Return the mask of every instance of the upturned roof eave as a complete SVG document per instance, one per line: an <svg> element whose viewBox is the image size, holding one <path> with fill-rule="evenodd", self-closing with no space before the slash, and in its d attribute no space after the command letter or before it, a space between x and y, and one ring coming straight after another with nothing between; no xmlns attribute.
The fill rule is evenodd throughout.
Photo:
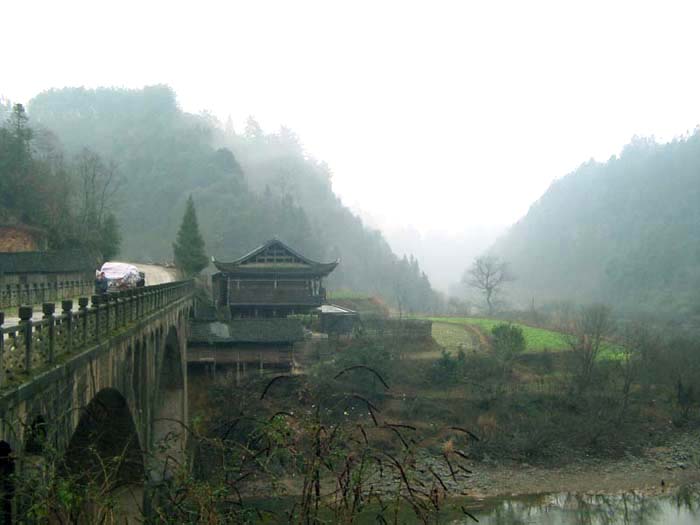
<svg viewBox="0 0 700 525"><path fill-rule="evenodd" d="M301 273L313 269L313 273L325 272L330 273L339 264L339 259L333 262L325 263L312 260L304 256L293 249L279 239L272 239L261 245L239 258L230 262L221 262L213 258L212 262L219 271L229 273L242 269L242 264L260 253L274 244L279 244L286 250L309 266L309 268L291 269L284 269L274 270L267 268L246 268L244 271L254 273L291 273L295 270Z"/></svg>

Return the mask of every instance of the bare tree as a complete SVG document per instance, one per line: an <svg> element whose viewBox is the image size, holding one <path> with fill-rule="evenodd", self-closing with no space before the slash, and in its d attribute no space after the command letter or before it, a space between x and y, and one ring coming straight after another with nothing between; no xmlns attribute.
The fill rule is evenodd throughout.
<svg viewBox="0 0 700 525"><path fill-rule="evenodd" d="M113 161L105 163L97 153L85 148L76 158L74 166L76 176L79 187L79 200L78 207L79 213L78 217L82 226L88 230L101 227L112 205L119 188L120 182L116 165Z"/></svg>
<svg viewBox="0 0 700 525"><path fill-rule="evenodd" d="M622 403L619 420L623 419L627 410L632 386L642 373L647 372L653 368L653 361L662 343L660 337L650 329L648 325L637 320L624 326L620 332L621 342L621 359L617 362L620 368L622 384ZM646 395L651 382L643 381L643 390Z"/></svg>
<svg viewBox="0 0 700 525"><path fill-rule="evenodd" d="M606 337L612 334L614 327L611 310L607 305L597 304L582 308L579 314L571 320L567 329L566 340L574 355L576 365L575 378L579 392L585 391L590 385L602 345Z"/></svg>
<svg viewBox="0 0 700 525"><path fill-rule="evenodd" d="M483 292L488 307L489 315L493 314L495 296L501 291L504 284L514 279L509 270L507 263L495 256L487 255L476 258L470 269L465 274L462 282Z"/></svg>

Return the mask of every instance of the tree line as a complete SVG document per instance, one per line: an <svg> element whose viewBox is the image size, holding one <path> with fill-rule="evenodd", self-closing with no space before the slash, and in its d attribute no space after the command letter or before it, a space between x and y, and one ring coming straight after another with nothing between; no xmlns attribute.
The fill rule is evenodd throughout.
<svg viewBox="0 0 700 525"><path fill-rule="evenodd" d="M208 254L222 260L237 258L275 235L311 258L319 260L342 260L327 282L330 288L344 288L381 296L405 311L426 311L436 307L440 300L415 259L397 257L379 231L370 229L340 201L332 190L332 173L328 165L310 156L297 136L286 127L269 134L251 117L238 132L230 121L223 124L207 113L195 115L180 110L174 91L166 86L150 86L140 90L71 88L46 91L29 102L28 113L33 121L54 132L69 155L76 155L86 146L105 160L106 168L113 162L120 176L113 209L123 234L121 257L147 262L172 260L171 240L175 238L188 198L193 198Z"/></svg>
<svg viewBox="0 0 700 525"><path fill-rule="evenodd" d="M31 125L24 107L19 103L10 108L3 106L4 120L0 129L0 222L12 224L17 223L39 227L47 232L49 247L54 249L82 247L98 252L105 258L110 258L118 252L121 236L114 213L115 197L119 187L119 173L114 163L106 161L98 154L86 147L67 157L56 135L46 128Z"/></svg>
<svg viewBox="0 0 700 525"><path fill-rule="evenodd" d="M635 138L619 154L604 162L588 161L570 174L555 181L547 191L493 248L493 253L508 261L519 280L512 287L514 297L526 305L534 298L538 304L561 300L610 303L622 311L689 318L700 314L700 301L696 292L700 284L700 230L697 226L700 222L700 176L700 130L662 145L651 139Z"/></svg>

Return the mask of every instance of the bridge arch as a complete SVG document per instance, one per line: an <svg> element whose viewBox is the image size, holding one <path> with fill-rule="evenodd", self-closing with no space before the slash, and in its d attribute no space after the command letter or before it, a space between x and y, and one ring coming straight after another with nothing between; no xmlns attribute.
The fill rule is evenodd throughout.
<svg viewBox="0 0 700 525"><path fill-rule="evenodd" d="M106 485L142 487L145 473L142 449L135 423L126 398L115 388L106 388L99 391L84 409L66 449L62 468L63 474L80 484L95 484L107 490L114 488Z"/></svg>

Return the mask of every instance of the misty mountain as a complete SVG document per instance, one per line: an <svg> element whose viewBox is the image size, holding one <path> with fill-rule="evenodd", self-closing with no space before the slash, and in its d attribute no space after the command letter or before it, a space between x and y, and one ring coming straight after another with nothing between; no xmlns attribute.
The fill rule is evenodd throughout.
<svg viewBox="0 0 700 525"><path fill-rule="evenodd" d="M464 272L471 264L473 260L491 246L496 238L502 233L505 228L497 226L475 226L457 234L430 231L423 234L411 227L391 230L385 232L388 241L395 253L413 255L418 259L433 285L442 292L454 294L463 299L466 295L461 291L457 292L459 283Z"/></svg>
<svg viewBox="0 0 700 525"><path fill-rule="evenodd" d="M542 197L532 205L526 216L513 226L493 247L493 251L509 262L517 280L511 287L513 295L524 303L534 298L537 303L558 300L571 300L579 302L603 301L628 311L680 314L700 313L700 167L700 133L696 133L666 144L658 144L652 139L635 138L621 153L604 163L589 161L570 174L554 182Z"/></svg>
<svg viewBox="0 0 700 525"><path fill-rule="evenodd" d="M168 86L152 86L137 90L105 88L96 89L70 88L42 92L27 105L32 124L49 129L58 137L68 156L89 148L116 165L121 182L116 213L123 235L122 257L134 260L168 261L172 259L172 244L189 195L193 196L208 252L221 260L237 257L276 235L312 258L323 260L342 259L329 281L330 286L381 295L393 303L399 297L407 310L430 310L438 300L427 278L416 262L395 255L379 231L370 229L341 202L332 190L330 169L327 165L309 156L294 133L285 127L274 133L265 133L254 119L249 119L242 131L237 133L230 122L223 126L209 114L189 114L180 109L174 92Z"/></svg>

